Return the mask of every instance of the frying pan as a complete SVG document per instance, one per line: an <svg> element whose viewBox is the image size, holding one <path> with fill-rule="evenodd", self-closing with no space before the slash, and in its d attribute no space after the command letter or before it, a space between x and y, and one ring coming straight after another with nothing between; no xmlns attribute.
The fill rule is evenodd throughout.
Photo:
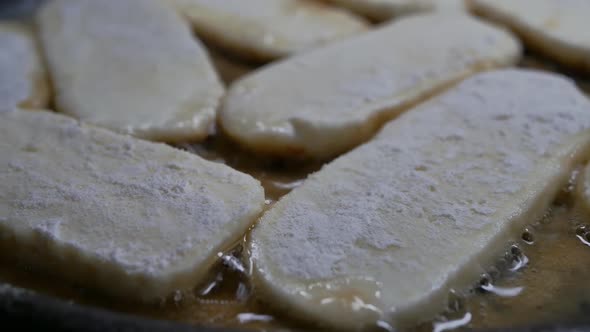
<svg viewBox="0 0 590 332"><path fill-rule="evenodd" d="M139 331L154 332L174 331L179 332L238 332L243 330L205 327L183 324L176 322L151 319L143 317L109 311L100 308L72 303L64 300L43 295L27 290L9 287L4 287L0 283L0 331L51 331L86 332L120 331L133 332ZM44 0L0 0L0 19L27 19L33 12ZM580 325L557 322L552 325L523 327L516 329L511 328L490 330L476 330L479 331L498 331L563 332L575 332L590 331L590 325Z"/></svg>

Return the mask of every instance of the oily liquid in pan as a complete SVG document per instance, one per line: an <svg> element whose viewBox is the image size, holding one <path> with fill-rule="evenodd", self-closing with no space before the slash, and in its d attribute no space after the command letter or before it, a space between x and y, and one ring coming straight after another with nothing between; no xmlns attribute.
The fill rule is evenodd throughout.
<svg viewBox="0 0 590 332"><path fill-rule="evenodd" d="M531 222L522 239L506 247L507 255L503 259L499 257L499 267L490 267L488 275L482 277L481 285L476 283L471 290L459 290L460 294L450 297L449 309L434 320L416 327L415 331L442 331L443 327L456 326L468 322L470 327L493 327L520 326L559 322L590 322L590 287L583 281L590 280L590 270L586 265L590 260L590 214L581 211L573 201L571 193L575 191L575 178L568 187L564 189L543 220ZM259 329L284 328L304 328L309 326L280 315L268 306L257 301L248 281L247 267L240 260L243 243L237 243L234 250L221 255L219 262L211 272L207 281L200 285L190 294L175 294L153 306L136 304L105 298L93 292L65 284L48 276L41 277L26 267L12 268L9 262L0 263L0 281L34 290L78 303L95 305L114 310L154 318L173 320L202 325L224 327L239 327ZM320 165L316 164L295 165L256 157L239 152L220 134L202 144L178 146L213 160L226 163L259 178L266 189L268 206L296 186L311 172L319 169ZM589 225L585 230L582 225Z"/></svg>
<svg viewBox="0 0 590 332"><path fill-rule="evenodd" d="M510 257L517 257L515 265L504 265L502 269L490 269L491 276L485 276L483 287L476 285L466 297L458 296L450 304L450 310L434 320L416 327L415 331L441 331L444 327L457 326L467 321L472 328L488 327L527 326L547 323L564 322L569 323L590 322L590 286L587 282L590 278L590 244L590 213L579 211L569 194L574 188L565 188L563 194L542 221L532 221L522 239L516 243L521 253ZM154 318L174 320L195 324L222 327L239 327L259 329L269 329L285 327L302 328L307 326L280 315L270 307L255 300L255 295L248 282L247 273L241 272L239 261L231 256L241 256L237 242L235 251L222 256L205 283L197 286L192 294L176 294L156 305L148 306L105 298L92 291L66 284L46 274L37 273L27 266L13 267L13 262L0 261L0 281L30 289L77 303L94 305L117 311ZM320 169L320 164L290 164L240 153L220 134L200 144L180 146L209 159L226 163L259 179L265 188L269 206L277 199L299 184L309 173ZM532 58L526 58L520 66L554 70L558 69ZM227 82L248 71L228 71ZM580 87L590 94L590 81L580 82ZM515 271L510 271L510 267L518 266L518 261L528 263ZM512 250L507 243L506 251Z"/></svg>
<svg viewBox="0 0 590 332"><path fill-rule="evenodd" d="M490 270L491 276L485 276L483 287L474 286L472 290L462 290L467 296L451 296L450 310L434 320L416 327L416 331L429 331L459 325L468 322L470 327L493 327L520 326L559 322L590 322L590 287L583 281L590 280L590 271L587 267L590 257L590 246L582 241L590 242L590 234L582 230L579 225L588 224L590 230L590 213L580 213L566 192L543 221L531 221L531 225L523 239L516 244L524 256L517 255L521 261L528 260L527 265L516 271L510 271L510 265L504 264L503 268ZM174 294L157 305L149 306L105 298L91 291L68 285L44 274L40 275L25 265L15 269L12 262L0 262L0 281L34 290L78 303L95 305L117 311L136 314L148 317L173 320L202 325L267 329L283 327L306 328L304 324L285 317L268 306L257 301L254 292L249 285L247 273L237 257L241 257L241 243L237 243L234 251L221 256L218 265L211 271L208 280L197 286L192 294ZM260 180L265 188L268 206L295 187L310 173L318 170L322 164L306 163L290 163L247 154L237 150L235 144L219 133L199 145L179 144L179 148L185 149L209 159L227 164ZM529 67L556 71L560 69L529 56L521 63L521 67ZM224 79L228 82L247 72L247 65L240 64L240 71L232 71ZM590 94L590 81L579 81L580 87ZM236 60L223 58L215 63L221 66ZM213 57L225 56L217 53ZM514 262L514 255L508 258ZM223 73L225 68L217 68ZM493 279L489 284L486 279ZM511 251L508 243L506 249Z"/></svg>

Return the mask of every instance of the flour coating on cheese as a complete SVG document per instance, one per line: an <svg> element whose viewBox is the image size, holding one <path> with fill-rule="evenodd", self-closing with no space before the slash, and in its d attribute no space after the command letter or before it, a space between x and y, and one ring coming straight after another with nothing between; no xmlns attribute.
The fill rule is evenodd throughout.
<svg viewBox="0 0 590 332"><path fill-rule="evenodd" d="M35 38L30 28L22 24L4 22L0 24L0 107L11 108L17 107L30 108L39 108L46 107L49 102L50 96L49 86L45 69L41 59Z"/></svg>
<svg viewBox="0 0 590 332"><path fill-rule="evenodd" d="M415 13L427 11L434 9L434 0L327 0L335 5L341 6L368 17L374 20L383 20Z"/></svg>
<svg viewBox="0 0 590 332"><path fill-rule="evenodd" d="M108 294L142 300L150 300L168 295L174 290L191 288L203 278L219 253L241 237L261 211L264 204L263 190L258 181L227 166L203 160L199 157L165 145L147 142L78 123L73 119L43 111L27 112L18 110L0 113L0 234L4 254L85 286L96 288Z"/></svg>
<svg viewBox="0 0 590 332"><path fill-rule="evenodd" d="M467 15L449 14L415 16L402 19L371 32L267 66L233 84L230 88L220 111L220 123L226 133L250 149L287 156L327 158L339 154L364 141L374 134L381 124L407 109L413 104L475 72L492 67L512 64L520 58L520 46L518 41L505 31L481 22Z"/></svg>
<svg viewBox="0 0 590 332"><path fill-rule="evenodd" d="M471 0L470 5L473 11L478 14L508 26L521 36L525 43L532 49L542 53L566 65L590 72L590 29L588 25L588 19L590 15L590 1L581 0Z"/></svg>
<svg viewBox="0 0 590 332"><path fill-rule="evenodd" d="M464 12L467 8L466 7L466 1L468 0L433 0L433 5L435 10L438 11L460 11Z"/></svg>
<svg viewBox="0 0 590 332"><path fill-rule="evenodd" d="M55 0L49 2L36 17L56 92L56 106L58 110L88 122L147 139L169 141L199 140L206 137L214 119L223 88L201 43L194 39L188 25L165 1L151 0Z"/></svg>
<svg viewBox="0 0 590 332"><path fill-rule="evenodd" d="M253 283L261 297L286 310L338 328L368 327L380 320L398 327L416 324L444 310L449 288L463 290L476 282L479 274L506 250L509 241L518 237L524 226L543 214L557 193L567 181L573 168L590 154L590 102L568 79L538 72L507 70L481 74L467 80L451 91L402 115L390 123L370 142L339 158L308 178L305 183L285 196L263 216L252 232L250 250L253 263Z"/></svg>
<svg viewBox="0 0 590 332"><path fill-rule="evenodd" d="M233 51L237 55L257 60L270 60L323 45L329 42L347 37L368 30L368 25L363 19L340 9L328 6L318 2L306 0L172 0L180 12L186 16L200 36L213 44Z"/></svg>

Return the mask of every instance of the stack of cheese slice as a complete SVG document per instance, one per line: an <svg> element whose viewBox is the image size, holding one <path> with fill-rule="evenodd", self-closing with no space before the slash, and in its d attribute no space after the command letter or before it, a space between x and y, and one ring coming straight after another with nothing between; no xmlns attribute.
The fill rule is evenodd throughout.
<svg viewBox="0 0 590 332"><path fill-rule="evenodd" d="M464 289L477 281L477 276L493 263L525 226L543 214L557 193L567 182L572 169L590 156L590 101L568 80L554 75L514 70L505 70L482 74L467 80L451 91L406 113L386 126L374 140L339 158L308 178L305 183L288 194L263 216L251 235L251 255L254 283L261 298L283 306L292 313L340 328L366 327L381 320L398 327L428 319L444 309L450 288Z"/></svg>

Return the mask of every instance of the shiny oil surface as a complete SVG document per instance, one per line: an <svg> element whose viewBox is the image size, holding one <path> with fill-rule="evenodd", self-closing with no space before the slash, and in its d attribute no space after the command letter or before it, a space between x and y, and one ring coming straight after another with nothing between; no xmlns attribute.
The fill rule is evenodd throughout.
<svg viewBox="0 0 590 332"><path fill-rule="evenodd" d="M416 327L416 331L440 331L456 325L478 328L506 327L559 322L590 322L590 232L582 226L590 224L590 212L578 207L571 193L576 185L574 180L569 188L565 188L543 220L531 220L531 224L524 230L522 239L506 248L507 257L498 257L499 267L490 267L489 272L481 281L474 281L473 287L460 290L448 310L433 320ZM226 253L209 275L208 279L189 294L175 294L159 303L149 305L126 302L120 299L105 298L94 292L61 282L53 277L50 271L34 271L28 266L15 267L9 262L0 263L0 281L31 289L77 303L88 304L123 312L208 326L253 328L259 330L312 327L275 311L256 296L256 291L251 288L248 279L246 264L243 260L243 243L237 243L233 250ZM299 162L291 163L265 157L249 155L219 134L202 144L178 146L215 161L226 163L259 179L266 189L268 206L302 182L308 174L320 168L320 163Z"/></svg>

